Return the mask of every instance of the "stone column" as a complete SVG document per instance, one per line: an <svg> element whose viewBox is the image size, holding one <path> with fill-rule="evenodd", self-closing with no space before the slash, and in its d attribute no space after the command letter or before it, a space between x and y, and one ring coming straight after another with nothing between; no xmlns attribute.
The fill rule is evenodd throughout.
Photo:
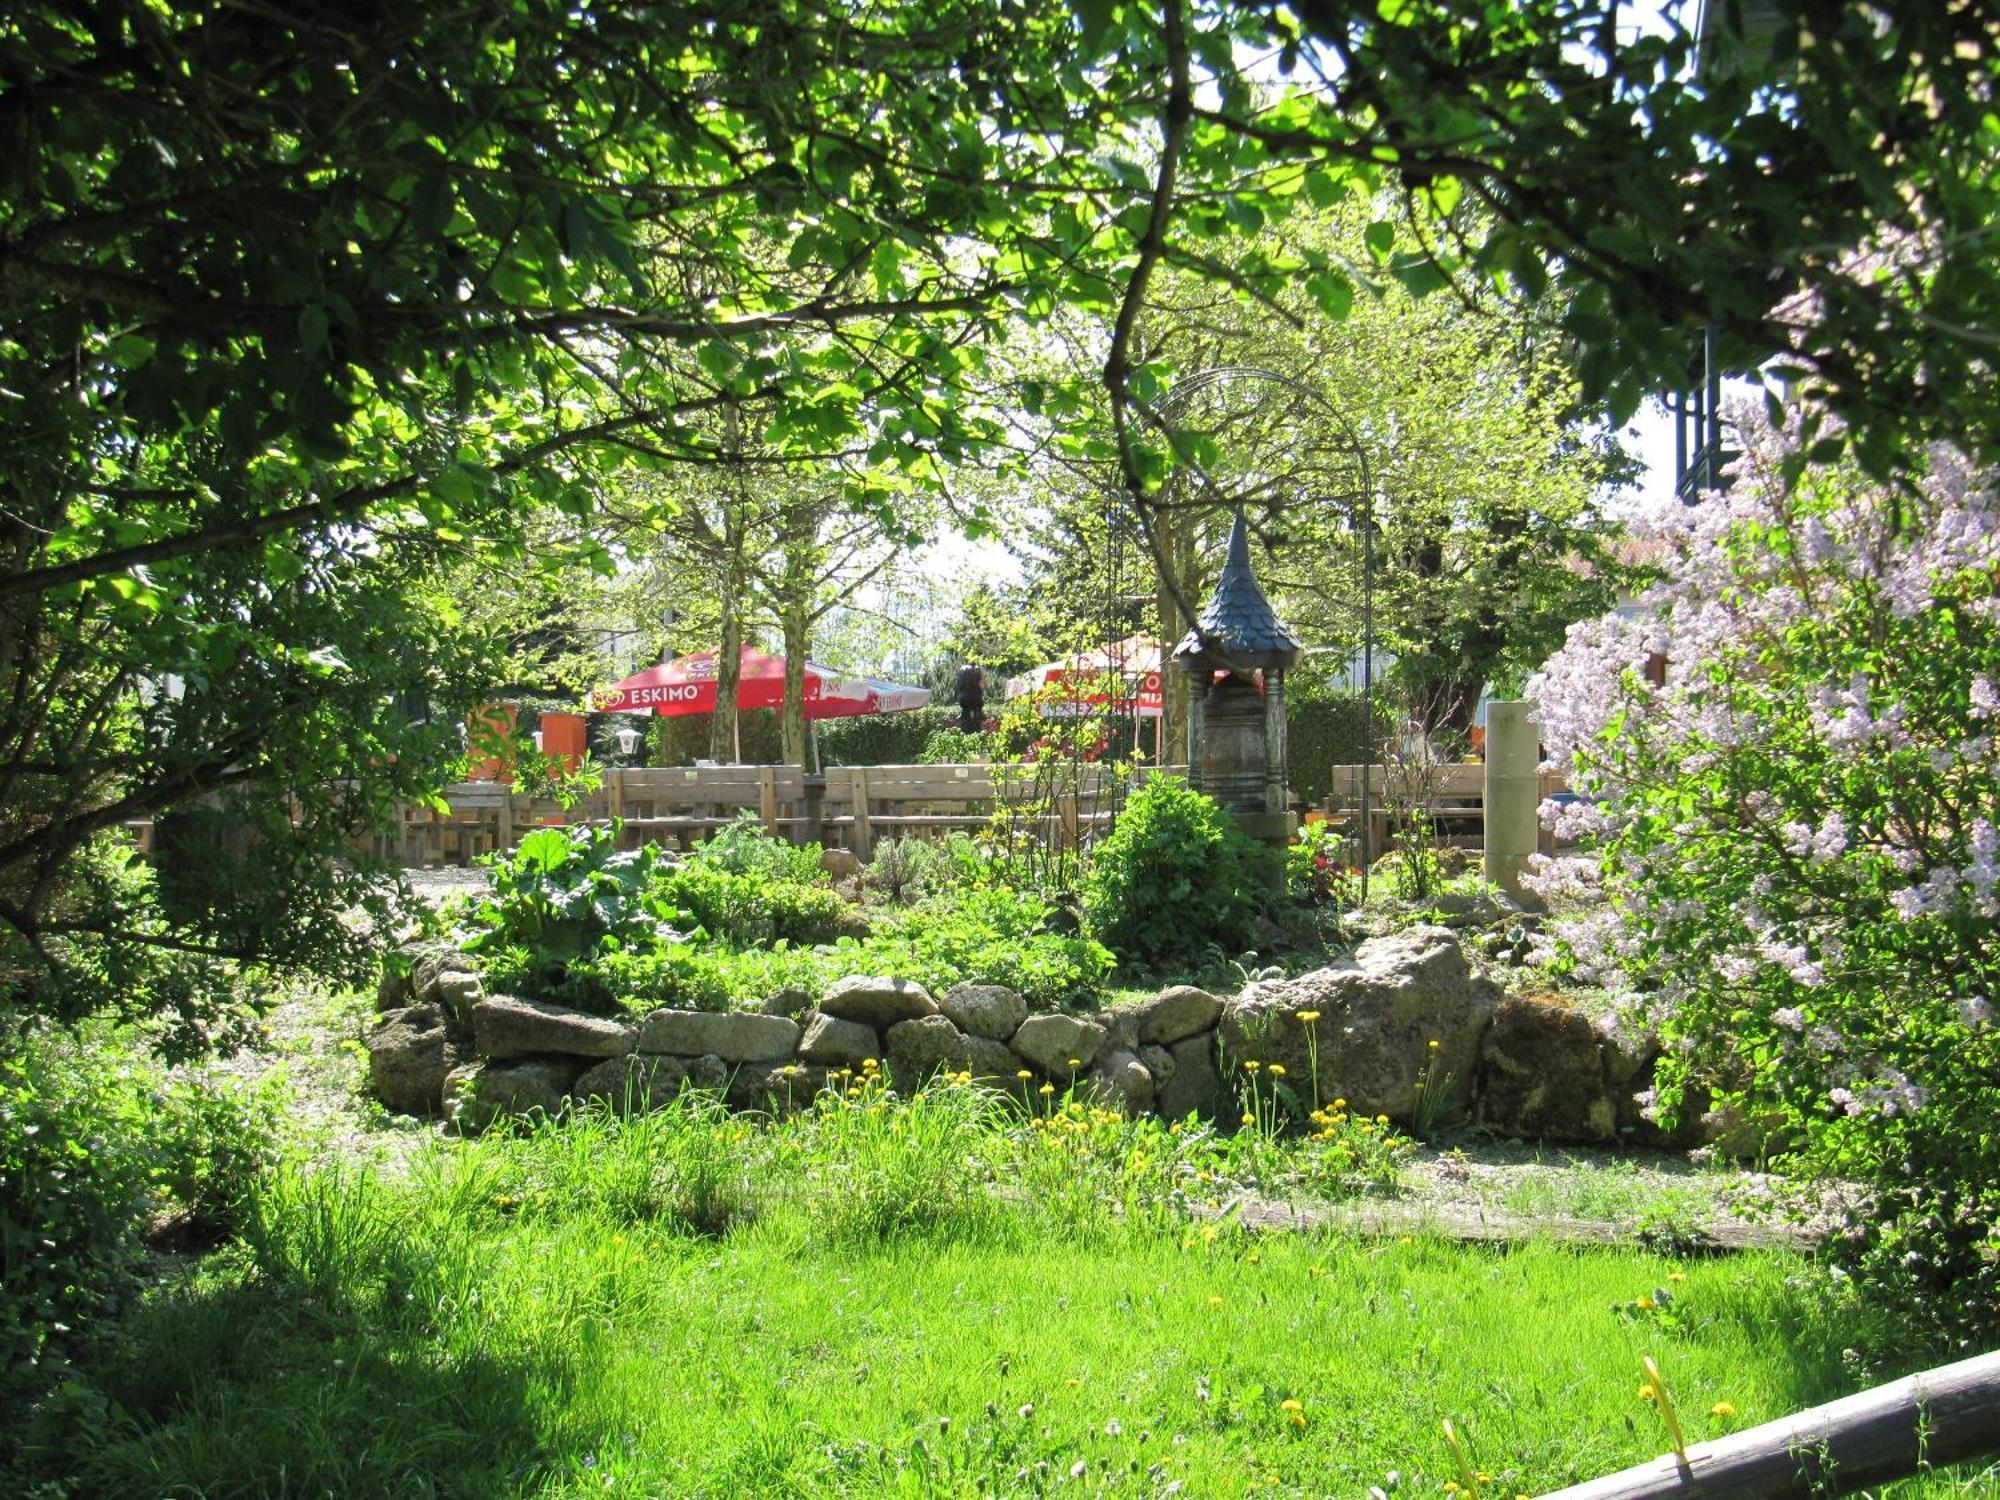
<svg viewBox="0 0 2000 1500"><path fill-rule="evenodd" d="M1528 858L1537 851L1539 834L1539 729L1529 719L1536 705L1526 700L1495 700L1487 705L1484 790L1484 877L1518 899L1522 896L1520 874Z"/></svg>
<svg viewBox="0 0 2000 1500"><path fill-rule="evenodd" d="M1284 672L1280 669L1270 669L1265 672L1265 737L1267 762L1265 796L1265 811L1270 814L1282 814L1288 811L1287 716L1284 695Z"/></svg>
<svg viewBox="0 0 2000 1500"><path fill-rule="evenodd" d="M1189 678L1188 711L1188 785L1199 791L1204 786L1201 767L1208 682L1191 674Z"/></svg>

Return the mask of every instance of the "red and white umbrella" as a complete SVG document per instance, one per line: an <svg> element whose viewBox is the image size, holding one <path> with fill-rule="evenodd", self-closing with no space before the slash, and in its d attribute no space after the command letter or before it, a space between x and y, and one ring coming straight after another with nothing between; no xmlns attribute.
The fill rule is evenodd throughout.
<svg viewBox="0 0 2000 1500"><path fill-rule="evenodd" d="M705 652L682 657L639 672L593 694L591 707L601 712L649 712L663 716L710 714L716 710L719 652ZM814 720L921 708L930 698L929 690L852 677L809 662L804 667L803 692L805 718ZM742 651L738 692L738 710L781 707L784 699L785 660L747 647Z"/></svg>
<svg viewBox="0 0 2000 1500"><path fill-rule="evenodd" d="M1075 717L1104 712L1140 717L1160 717L1163 711L1162 653L1159 643L1138 635L1100 648L1079 652L1056 662L1047 663L1007 682L1008 698L1036 694L1041 712L1048 717Z"/></svg>

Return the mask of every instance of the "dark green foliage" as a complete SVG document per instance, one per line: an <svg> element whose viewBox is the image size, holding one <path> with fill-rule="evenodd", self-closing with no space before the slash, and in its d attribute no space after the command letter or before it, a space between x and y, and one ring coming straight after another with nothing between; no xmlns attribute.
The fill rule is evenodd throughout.
<svg viewBox="0 0 2000 1500"><path fill-rule="evenodd" d="M825 765L887 765L920 763L927 745L938 732L954 728L958 721L956 711L934 706L906 713L863 716L826 722L818 727L820 749Z"/></svg>
<svg viewBox="0 0 2000 1500"><path fill-rule="evenodd" d="M642 758L645 764L661 766L687 765L710 756L710 715L656 716L648 727ZM776 710L759 708L740 711L738 718L738 731L742 761L747 764L784 764L781 731Z"/></svg>
<svg viewBox="0 0 2000 1500"><path fill-rule="evenodd" d="M1287 760L1291 793L1309 803L1319 803L1330 791L1332 766L1360 764L1368 751L1368 734L1361 700L1358 694L1332 693L1322 697L1288 697ZM1379 696L1376 707L1379 733L1383 718Z"/></svg>
<svg viewBox="0 0 2000 1500"><path fill-rule="evenodd" d="M88 1040L49 1028L9 1039L10 1054L0 1061L0 1406L36 1399L92 1325L134 1291L142 1264L142 1231L152 1230L179 1247L208 1247L229 1235L270 1147L263 1112L243 1095L204 1081L170 1080L127 1038ZM22 1434L11 1425L0 1437L0 1455Z"/></svg>
<svg viewBox="0 0 2000 1500"><path fill-rule="evenodd" d="M1123 958L1156 965L1191 961L1213 945L1235 953L1250 948L1249 925L1258 908L1268 852L1242 835L1214 801L1175 777L1151 778L1130 798L1114 830L1098 847L1084 890L1091 931Z"/></svg>

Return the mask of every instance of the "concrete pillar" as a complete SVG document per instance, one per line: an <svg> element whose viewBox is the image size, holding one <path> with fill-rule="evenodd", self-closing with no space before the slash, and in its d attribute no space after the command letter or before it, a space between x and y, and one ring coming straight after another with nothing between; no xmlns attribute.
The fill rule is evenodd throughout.
<svg viewBox="0 0 2000 1500"><path fill-rule="evenodd" d="M1518 899L1523 894L1518 878L1528 857L1537 851L1539 838L1540 764L1538 727L1529 720L1535 704L1524 700L1490 701L1487 707L1484 788L1484 871L1486 879Z"/></svg>

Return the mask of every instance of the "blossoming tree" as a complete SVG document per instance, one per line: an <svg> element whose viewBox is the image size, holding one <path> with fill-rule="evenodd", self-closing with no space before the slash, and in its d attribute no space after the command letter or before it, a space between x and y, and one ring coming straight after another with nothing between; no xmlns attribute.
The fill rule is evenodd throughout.
<svg viewBox="0 0 2000 1500"><path fill-rule="evenodd" d="M1532 685L1549 752L1598 803L1544 810L1592 837L1606 906L1565 933L1568 960L1598 974L1620 970L1671 1044L1659 1083L1662 1112L1687 1112L1704 1092L1740 1110L1799 1165L1863 1181L1881 1190L1839 1242L1874 1284L1919 1293L1947 1325L2000 1325L2000 939L2000 508L1990 481L1947 447L1926 452L1897 487L1870 486L1847 469L1804 465L1759 412L1741 414L1745 453L1732 488L1666 519L1667 575L1639 611L1580 624Z"/></svg>

